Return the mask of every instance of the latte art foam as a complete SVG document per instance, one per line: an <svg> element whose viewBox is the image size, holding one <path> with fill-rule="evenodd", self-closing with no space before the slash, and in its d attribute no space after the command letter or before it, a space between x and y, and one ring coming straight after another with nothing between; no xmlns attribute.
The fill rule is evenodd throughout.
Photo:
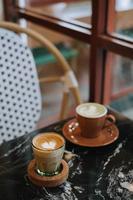
<svg viewBox="0 0 133 200"><path fill-rule="evenodd" d="M57 149L64 145L64 140L60 135L53 133L47 133L45 134L40 134L34 137L33 141L33 145L37 148L44 150L52 150Z"/></svg>
<svg viewBox="0 0 133 200"><path fill-rule="evenodd" d="M93 117L91 118L99 117L106 114L106 108L103 106L99 104L93 103L84 103L86 104L79 105L76 110L78 114L83 116L86 117Z"/></svg>
<svg viewBox="0 0 133 200"><path fill-rule="evenodd" d="M44 142L40 145L42 148L50 150L48 149L55 149L57 145L56 143L57 142L53 140L53 141L48 142Z"/></svg>

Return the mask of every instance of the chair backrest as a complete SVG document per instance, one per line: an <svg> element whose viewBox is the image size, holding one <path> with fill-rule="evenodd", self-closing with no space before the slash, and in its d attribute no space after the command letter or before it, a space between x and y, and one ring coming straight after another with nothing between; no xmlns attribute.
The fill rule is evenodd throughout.
<svg viewBox="0 0 133 200"><path fill-rule="evenodd" d="M0 144L4 141L10 140L14 138L30 132L35 128L36 124L39 119L41 111L41 97L38 78L36 69L34 61L32 54L30 50L21 40L20 36L11 31L1 28L0 29Z"/></svg>
<svg viewBox="0 0 133 200"><path fill-rule="evenodd" d="M79 93L78 83L76 78L68 63L63 56L55 46L46 38L41 34L35 31L28 28L25 28L21 27L17 24L10 22L8 22L0 21L0 28L5 29L7 29L3 31L9 30L8 33L12 31L18 34L23 33L35 40L39 43L44 47L48 49L48 51L52 53L56 59L59 67L60 67L63 73L63 75L59 76L46 77L39 79L39 82L44 84L45 83L55 82L57 81L62 82L64 86L62 102L61 101L60 119L64 119L68 109L69 92L70 94L71 92L77 105L81 103L80 92ZM35 96L37 93L37 97L33 97L36 101L35 105L33 106L32 107L34 111L33 115L34 119L34 124L31 125L27 122L31 129L27 129L24 131L24 127L20 130L20 134L16 129L15 133L14 130L13 126L11 126L12 130L12 135L10 131L8 134L5 130L9 128L4 128L3 123L2 125L0 121L1 129L0 141L2 137L2 139L7 140L11 139L15 136L21 135L21 131L22 133L23 134L33 130L32 129L32 128L39 117L40 113L41 104L41 100L39 86L37 78L35 66L32 55L30 51L30 49L21 43L24 49L25 54L21 55L22 51L20 49L20 45L18 52L19 56L15 55L17 52L16 47L15 49L16 42L12 44L14 50L12 51L9 46L8 53L9 51L11 56L13 54L15 60L15 56L18 62L19 58L17 57L26 55L26 59L25 59L21 57L19 62L23 62L22 73L24 77L26 72L30 73L32 68L34 73L34 77L32 74L32 81L31 78L31 74L29 80L32 85L33 82L33 86L37 89L33 89ZM13 71L14 73L17 68L17 73L21 73L20 72L18 65ZM16 40L20 42L20 37L13 33L11 34L16 35ZM12 58L10 62L10 67L14 66ZM29 53L30 58L27 58L28 53L27 55L26 51L30 52ZM2 110L3 104L0 104L0 111ZM28 81L25 76L23 81ZM9 138L8 139L5 135L9 134ZM24 64L27 59L29 59L30 60L26 62L26 65ZM8 70L6 70L6 69L2 72L2 77L5 77L3 76L3 72ZM18 97L17 101L20 101L20 98ZM18 120L18 116L16 116L16 120ZM18 81L21 86L21 81ZM17 126L20 126L20 123L18 123ZM11 35L9 39L13 38ZM21 78L22 81L22 77L20 74L19 75ZM4 117L6 117L5 113L4 111ZM8 111L9 113L10 109L10 107ZM23 120L25 118L22 118L22 122ZM5 120L7 124L7 120L5 119ZM13 123L9 125L14 125ZM1 58L4 55L2 54ZM18 94L17 95L15 98L17 98ZM7 43L11 43L9 42L7 41ZM7 57L8 59L8 55L6 55ZM35 95L35 91L37 92ZM5 102L5 98L4 96L4 100ZM28 119L29 121L30 123L30 119ZM13 77L11 80L14 79ZM12 94L16 95L15 93ZM31 96L31 94L28 95ZM13 103L12 106L14 106ZM23 113L23 111L20 112ZM32 113L29 114L32 115ZM25 123L24 126L26 126ZM4 90L3 88L2 91ZM17 108L20 110L18 107ZM16 114L16 109L15 112ZM38 116L37 114L38 111ZM10 116L11 118L11 113ZM8 65L7 68L8 69Z"/></svg>

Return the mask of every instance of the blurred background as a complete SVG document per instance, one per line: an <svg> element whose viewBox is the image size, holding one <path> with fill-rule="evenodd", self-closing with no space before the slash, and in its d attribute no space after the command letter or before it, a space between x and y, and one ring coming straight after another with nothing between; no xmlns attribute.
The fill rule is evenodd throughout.
<svg viewBox="0 0 133 200"><path fill-rule="evenodd" d="M0 20L14 21L24 27L28 27L39 32L54 43L68 61L78 80L81 96L83 102L92 101L96 101L108 105L132 119L133 119L133 56L132 52L133 48L133 22L132 18L133 14L133 0L127 0L123 1L119 0L104 0L100 1L82 0L68 0L64 1L54 0L21 0L17 1L5 0L0 0ZM46 125L57 120L59 113L63 87L60 83L52 84L43 84L41 85L43 107L42 116L43 121L41 120L39 126ZM40 45L23 35L22 36L23 40L29 45L32 50L35 60L39 77L48 76L54 74L61 74L61 72L55 61L47 51L46 49L41 49ZM74 115L74 109L73 100L71 97L69 113L68 117ZM42 50L44 54L42 57Z"/></svg>

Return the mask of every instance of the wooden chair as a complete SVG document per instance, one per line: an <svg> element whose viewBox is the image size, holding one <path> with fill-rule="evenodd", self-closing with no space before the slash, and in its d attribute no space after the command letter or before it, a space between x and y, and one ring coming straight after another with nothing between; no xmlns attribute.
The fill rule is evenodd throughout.
<svg viewBox="0 0 133 200"><path fill-rule="evenodd" d="M55 57L56 58L59 65L63 72L63 75L61 76L53 76L45 78L40 79L40 83L44 83L61 82L64 84L64 89L62 101L61 106L60 115L60 119L64 119L67 113L68 109L68 102L70 94L71 92L75 100L76 105L80 104L81 102L80 94L78 86L78 83L74 74L69 65L65 59L56 47L47 39L39 33L30 29L26 28L23 28L18 25L14 23L9 22L5 22L1 21L0 23L0 27L6 29L10 30L17 33L24 33L28 36L34 39L38 42L43 46L48 49L48 51L52 53Z"/></svg>

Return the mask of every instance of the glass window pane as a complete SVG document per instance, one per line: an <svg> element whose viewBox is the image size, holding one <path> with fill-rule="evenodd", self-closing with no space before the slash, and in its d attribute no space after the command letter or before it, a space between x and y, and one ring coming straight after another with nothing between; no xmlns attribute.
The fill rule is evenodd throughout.
<svg viewBox="0 0 133 200"><path fill-rule="evenodd" d="M40 1L36 0L28 0L26 3L26 8L30 8L34 13L34 11L42 14L46 14L50 16L66 20L75 23L73 24L78 24L76 23L80 22L87 24L90 24L91 22L92 9L91 0L66 0L62 1L58 0L49 0L51 1L44 0ZM17 2L20 4L20 1Z"/></svg>
<svg viewBox="0 0 133 200"><path fill-rule="evenodd" d="M113 83L112 92L113 94L116 93L120 92L122 90L130 87L133 86L133 60L131 60L131 59L120 56L116 55L118 56L114 56L114 60L113 69L112 68L113 72Z"/></svg>
<svg viewBox="0 0 133 200"><path fill-rule="evenodd" d="M111 77L112 83L112 89L111 94L112 92L112 97L111 106L120 112L121 112L131 119L133 119L133 60L121 56L115 55L113 53L113 57L112 74L112 79Z"/></svg>
<svg viewBox="0 0 133 200"><path fill-rule="evenodd" d="M116 0L116 4L115 9L116 9L116 13L115 17L116 17L115 23L116 21L115 28L116 32L133 40L133 19L132 21L133 13L133 0L127 0L123 1L119 0Z"/></svg>

